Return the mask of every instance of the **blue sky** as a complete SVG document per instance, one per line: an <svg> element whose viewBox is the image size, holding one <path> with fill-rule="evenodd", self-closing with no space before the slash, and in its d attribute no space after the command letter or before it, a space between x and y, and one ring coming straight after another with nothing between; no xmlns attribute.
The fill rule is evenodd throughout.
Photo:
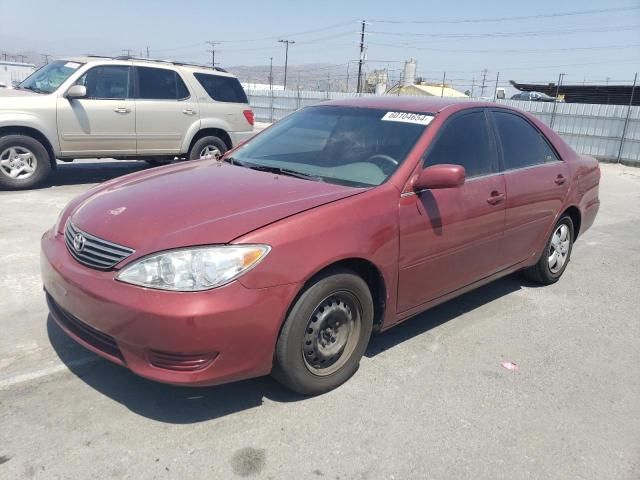
<svg viewBox="0 0 640 480"><path fill-rule="evenodd" d="M418 73L428 78L441 78L443 70L460 87L480 80L483 68L488 69L487 80L494 81L498 70L503 80L554 81L560 71L566 72L566 83L631 80L634 72L640 69L640 0L590 2L582 0L525 2L477 1L436 2L405 0L397 3L386 1L333 1L311 2L278 0L221 2L196 0L80 1L0 0L0 50L28 49L59 55L88 53L119 54L126 48L137 54L149 46L152 56L202 62L210 60L206 40L217 41L217 60L223 65L266 65L272 55L275 64L283 64L284 47L276 42L278 37L289 38L298 42L290 50L290 64L321 63L345 64L358 58L358 19L367 19L368 69L387 67L398 72L406 58L413 57L418 60ZM639 7L634 10L538 19L466 22L460 20L496 18L614 8ZM390 20L433 23L384 23Z"/></svg>

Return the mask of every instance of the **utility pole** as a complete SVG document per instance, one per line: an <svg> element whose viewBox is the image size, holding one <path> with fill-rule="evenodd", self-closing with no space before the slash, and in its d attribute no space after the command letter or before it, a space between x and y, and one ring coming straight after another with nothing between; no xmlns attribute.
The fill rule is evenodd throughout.
<svg viewBox="0 0 640 480"><path fill-rule="evenodd" d="M129 49L122 49L122 52L125 56L130 57L131 55L131 50Z"/></svg>
<svg viewBox="0 0 640 480"><path fill-rule="evenodd" d="M488 72L486 68L482 71L482 76L481 93L480 98L484 97L484 93L485 87L486 76Z"/></svg>
<svg viewBox="0 0 640 480"><path fill-rule="evenodd" d="M208 50L208 52L212 54L212 58L211 62L212 68L215 68L216 63L215 60L215 46L219 44L219 42L209 41L205 42L211 46L211 50Z"/></svg>
<svg viewBox="0 0 640 480"><path fill-rule="evenodd" d="M295 41L291 40L290 40L281 39L277 41L280 43L284 43L285 45L285 57L284 74L284 78L283 87L285 91L286 89L287 80L288 58L288 53L289 45L291 44L295 44Z"/></svg>
<svg viewBox="0 0 640 480"><path fill-rule="evenodd" d="M562 83L563 77L567 74L563 73L560 73L558 78L558 82L556 88L555 98L550 122L550 127L553 128L554 120L557 107L559 91Z"/></svg>
<svg viewBox="0 0 640 480"><path fill-rule="evenodd" d="M618 152L617 159L617 163L620 163L624 142L625 137L629 121L630 113L631 109L633 105L633 101L636 88L638 73L636 72L634 76L634 79L628 108L627 113L624 124Z"/></svg>
<svg viewBox="0 0 640 480"><path fill-rule="evenodd" d="M269 81L269 88L272 93L273 89L273 57L270 57L270 62Z"/></svg>
<svg viewBox="0 0 640 480"><path fill-rule="evenodd" d="M148 46L146 46L146 58L150 58L150 47Z"/></svg>
<svg viewBox="0 0 640 480"><path fill-rule="evenodd" d="M441 91L441 99L444 95L444 91L446 78L446 70L443 74L442 86Z"/></svg>
<svg viewBox="0 0 640 480"><path fill-rule="evenodd" d="M48 64L49 62L49 58L52 56L49 54L42 54L43 59L44 57L45 64ZM6 56L5 54L5 58L6 60Z"/></svg>
<svg viewBox="0 0 640 480"><path fill-rule="evenodd" d="M474 96L475 81L475 77L472 78L471 91L471 98L475 97Z"/></svg>
<svg viewBox="0 0 640 480"><path fill-rule="evenodd" d="M499 77L500 73L498 71L496 78L494 93L493 98L494 103L496 100L497 94L497 90L499 81Z"/></svg>
<svg viewBox="0 0 640 480"><path fill-rule="evenodd" d="M362 87L362 83L361 78L362 74L362 70L364 59L364 49L365 27L366 23L364 19L361 22L361 28L360 49L360 53L358 69L357 93L361 93Z"/></svg>

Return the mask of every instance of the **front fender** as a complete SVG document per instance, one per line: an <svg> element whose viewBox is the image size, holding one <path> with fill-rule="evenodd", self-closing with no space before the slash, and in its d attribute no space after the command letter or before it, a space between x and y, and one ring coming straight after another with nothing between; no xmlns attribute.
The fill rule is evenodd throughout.
<svg viewBox="0 0 640 480"><path fill-rule="evenodd" d="M7 127L29 128L38 131L48 141L52 148L55 155L58 155L60 149L57 134L57 126L54 112L53 121L47 121L40 116L20 111L11 111L4 110L0 112L0 129Z"/></svg>

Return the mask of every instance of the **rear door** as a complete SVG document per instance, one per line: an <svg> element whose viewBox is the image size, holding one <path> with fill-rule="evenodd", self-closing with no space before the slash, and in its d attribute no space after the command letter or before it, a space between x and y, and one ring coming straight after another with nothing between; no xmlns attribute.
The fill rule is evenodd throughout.
<svg viewBox="0 0 640 480"><path fill-rule="evenodd" d="M499 168L493 135L489 130L486 114L481 108L456 114L445 123L427 151L423 163L425 167L437 164L457 164L465 167L467 177L464 185L458 188L434 189L417 192L407 192L401 196L399 208L400 242L398 309L402 312L473 283L496 272L500 267L505 215L505 183Z"/></svg>
<svg viewBox="0 0 640 480"><path fill-rule="evenodd" d="M173 69L141 66L134 66L136 85L135 91L137 144L137 153L144 155L179 155L186 134L195 123L199 123L199 110L197 100L192 97L184 81L178 72Z"/></svg>
<svg viewBox="0 0 640 480"><path fill-rule="evenodd" d="M134 155L136 151L136 112L135 103L132 98L132 76L131 67L126 65L99 65L89 69L77 80L76 84L86 86L87 96L83 98L69 99L62 96L58 97L57 104L58 131L61 151L64 156L105 156Z"/></svg>
<svg viewBox="0 0 640 480"><path fill-rule="evenodd" d="M491 112L492 120L501 153L501 160L506 186L507 197L505 231L503 254L505 261L512 265L525 260L534 255L544 241L547 232L563 204L569 189L569 169L536 126L523 116L513 111L493 108Z"/></svg>

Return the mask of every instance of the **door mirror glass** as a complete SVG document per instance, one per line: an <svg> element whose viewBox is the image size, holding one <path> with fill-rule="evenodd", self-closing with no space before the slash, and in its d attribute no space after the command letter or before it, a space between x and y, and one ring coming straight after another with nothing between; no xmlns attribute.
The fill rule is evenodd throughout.
<svg viewBox="0 0 640 480"><path fill-rule="evenodd" d="M85 98L87 95L87 90L85 86L81 85L72 85L68 90L66 94L67 99L81 98Z"/></svg>
<svg viewBox="0 0 640 480"><path fill-rule="evenodd" d="M414 190L453 188L461 186L465 183L465 169L462 165L444 164L438 164L423 169L413 181L413 186Z"/></svg>

